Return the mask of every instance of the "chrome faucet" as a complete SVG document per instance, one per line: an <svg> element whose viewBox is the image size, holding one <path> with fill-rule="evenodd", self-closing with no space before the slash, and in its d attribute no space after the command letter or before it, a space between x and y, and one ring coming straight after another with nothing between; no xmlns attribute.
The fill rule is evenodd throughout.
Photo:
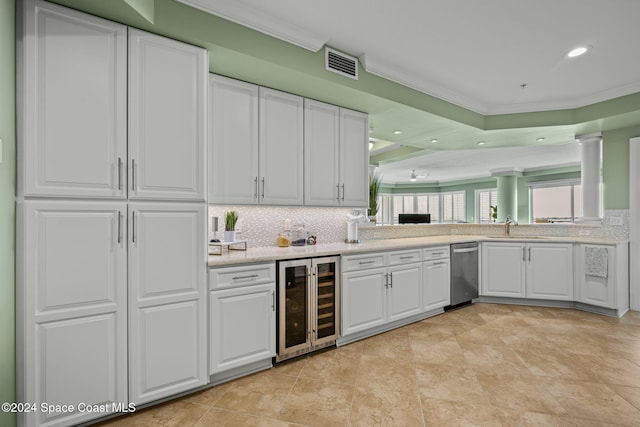
<svg viewBox="0 0 640 427"><path fill-rule="evenodd" d="M505 236L509 236L510 234L510 225L518 225L517 221L511 219L510 216L507 216L505 220Z"/></svg>

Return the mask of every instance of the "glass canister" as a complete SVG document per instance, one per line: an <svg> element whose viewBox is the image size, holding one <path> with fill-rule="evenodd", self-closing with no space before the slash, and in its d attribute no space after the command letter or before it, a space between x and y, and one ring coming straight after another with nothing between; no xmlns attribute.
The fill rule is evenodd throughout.
<svg viewBox="0 0 640 427"><path fill-rule="evenodd" d="M303 246L307 244L308 233L305 227L304 223L294 223L291 232L291 246Z"/></svg>

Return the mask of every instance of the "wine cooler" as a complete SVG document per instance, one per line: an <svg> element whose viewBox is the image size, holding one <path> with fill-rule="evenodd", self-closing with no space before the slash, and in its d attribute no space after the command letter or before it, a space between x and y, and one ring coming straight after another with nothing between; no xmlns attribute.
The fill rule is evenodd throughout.
<svg viewBox="0 0 640 427"><path fill-rule="evenodd" d="M329 346L334 345L339 335L339 300L340 260L339 256L328 257L278 261L278 352L276 358L276 362L294 357Z"/></svg>

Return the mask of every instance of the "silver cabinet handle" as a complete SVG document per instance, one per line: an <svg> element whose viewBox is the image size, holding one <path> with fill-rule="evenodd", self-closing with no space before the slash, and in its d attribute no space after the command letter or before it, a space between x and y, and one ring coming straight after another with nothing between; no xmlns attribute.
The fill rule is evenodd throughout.
<svg viewBox="0 0 640 427"><path fill-rule="evenodd" d="M439 261L441 262L434 262L429 265L435 266L438 265L443 265L447 263L443 261Z"/></svg>
<svg viewBox="0 0 640 427"><path fill-rule="evenodd" d="M120 157L118 157L118 171L117 169L118 177L118 190L121 190L122 188L122 158Z"/></svg>
<svg viewBox="0 0 640 427"><path fill-rule="evenodd" d="M345 199L345 185L343 182L342 187L342 201L346 200Z"/></svg>
<svg viewBox="0 0 640 427"><path fill-rule="evenodd" d="M372 264L376 262L375 260L370 260L368 261L359 261L359 265L363 265Z"/></svg>
<svg viewBox="0 0 640 427"><path fill-rule="evenodd" d="M236 276L231 279L235 281L240 280L248 280L246 279L252 280L259 277L259 275L257 274L251 274L253 275L241 276Z"/></svg>
<svg viewBox="0 0 640 427"><path fill-rule="evenodd" d="M272 291L272 311L276 312L275 311L275 291Z"/></svg>
<svg viewBox="0 0 640 427"><path fill-rule="evenodd" d="M136 243L135 228L136 212L134 211L132 211L132 243Z"/></svg>
<svg viewBox="0 0 640 427"><path fill-rule="evenodd" d="M526 260L526 248L523 247L523 259L522 259L524 263Z"/></svg>
<svg viewBox="0 0 640 427"><path fill-rule="evenodd" d="M393 285L393 273L391 273L393 272L389 273L389 279L390 277L389 284L389 285L392 289Z"/></svg>
<svg viewBox="0 0 640 427"><path fill-rule="evenodd" d="M118 219L117 238L117 243L120 244L121 242L121 229L122 229L121 225L122 215L121 211L118 211Z"/></svg>
<svg viewBox="0 0 640 427"><path fill-rule="evenodd" d="M257 200L258 194L258 178L257 175L254 179L254 198L256 198Z"/></svg>
<svg viewBox="0 0 640 427"><path fill-rule="evenodd" d="M265 177L263 177L261 181L262 183L262 189L261 198L264 199L265 195Z"/></svg>
<svg viewBox="0 0 640 427"><path fill-rule="evenodd" d="M385 273L384 275L385 279L385 283L384 284L385 288L388 288L388 273Z"/></svg>
<svg viewBox="0 0 640 427"><path fill-rule="evenodd" d="M441 252L432 252L431 254L432 256L437 255L442 255L445 253Z"/></svg>
<svg viewBox="0 0 640 427"><path fill-rule="evenodd" d="M401 256L400 259L403 260L412 259L415 257L411 256Z"/></svg>
<svg viewBox="0 0 640 427"><path fill-rule="evenodd" d="M132 183L131 190L134 191L135 191L135 161L133 158L131 161L131 179Z"/></svg>
<svg viewBox="0 0 640 427"><path fill-rule="evenodd" d="M339 182L336 186L337 190L337 195L336 200L340 201L340 185Z"/></svg>
<svg viewBox="0 0 640 427"><path fill-rule="evenodd" d="M531 259L531 249L529 246L528 251L528 260L530 263Z"/></svg>

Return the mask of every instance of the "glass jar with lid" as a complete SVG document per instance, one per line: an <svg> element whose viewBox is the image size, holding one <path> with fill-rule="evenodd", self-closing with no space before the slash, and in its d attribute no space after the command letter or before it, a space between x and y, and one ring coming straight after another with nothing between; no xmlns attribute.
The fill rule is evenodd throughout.
<svg viewBox="0 0 640 427"><path fill-rule="evenodd" d="M300 223L294 223L292 227L291 234L291 246L302 246L306 245L308 234L304 223L298 222Z"/></svg>

